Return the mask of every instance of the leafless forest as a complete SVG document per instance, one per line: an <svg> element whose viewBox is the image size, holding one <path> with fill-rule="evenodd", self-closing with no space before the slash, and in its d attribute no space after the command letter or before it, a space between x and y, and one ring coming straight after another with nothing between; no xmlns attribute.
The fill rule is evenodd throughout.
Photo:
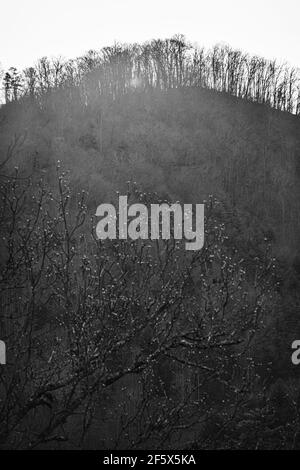
<svg viewBox="0 0 300 470"><path fill-rule="evenodd" d="M73 60L42 58L35 67L20 71L13 68L2 72L5 102L0 109L0 236L0 338L7 344L7 364L0 367L0 448L5 449L300 449L300 393L299 370L291 363L291 343L299 338L300 234L300 76L297 70L220 45L208 51L190 45L182 35L168 40L157 40L141 45L114 45ZM116 201L118 194L127 194L130 201L148 205L157 202L205 203L205 246L198 252L186 252L181 241L97 241L95 210L100 203Z"/></svg>

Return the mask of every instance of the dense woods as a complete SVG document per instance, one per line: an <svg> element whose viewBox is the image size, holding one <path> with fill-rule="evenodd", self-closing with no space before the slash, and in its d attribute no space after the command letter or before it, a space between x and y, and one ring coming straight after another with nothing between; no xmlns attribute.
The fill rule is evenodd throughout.
<svg viewBox="0 0 300 470"><path fill-rule="evenodd" d="M244 53L223 45L216 45L211 51L189 44L183 36L179 35L169 39L152 41L141 45L135 44L129 45L115 44L97 51L92 50L78 59L70 60L41 58L35 67L30 67L21 72L12 66L6 73L4 79L5 100L8 102L25 96L38 97L54 89L79 87L80 98L85 105L92 102L100 95L116 97L135 87L152 88L163 90L181 87L200 87L228 93L238 97L269 105L277 109L297 114L300 114L300 78L298 69Z"/></svg>
<svg viewBox="0 0 300 470"><path fill-rule="evenodd" d="M157 40L141 45L118 45L91 52L73 61L42 58L35 67L21 72L11 68L4 77L6 104L0 108L0 240L0 333L7 346L8 365L0 368L0 444L1 448L190 449L232 448L243 449L299 448L300 385L298 368L291 364L291 343L300 337L299 314L300 257L299 246L300 109L298 72L220 45L208 52L191 46L182 36L166 40ZM200 252L187 253L180 241L97 241L95 231L97 205L116 201L118 194L127 194L130 201L147 204L164 202L205 203L205 246Z"/></svg>

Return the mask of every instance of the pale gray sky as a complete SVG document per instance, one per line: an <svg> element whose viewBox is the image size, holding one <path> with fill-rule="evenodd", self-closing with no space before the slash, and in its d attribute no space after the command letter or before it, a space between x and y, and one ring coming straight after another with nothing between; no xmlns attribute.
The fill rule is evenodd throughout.
<svg viewBox="0 0 300 470"><path fill-rule="evenodd" d="M293 65L300 66L300 29L299 25L300 11L300 0L250 0L246 2L239 0L82 0L53 0L49 1L33 0L15 0L11 2L0 0L0 62L4 68L15 66L19 68L32 65L39 57L60 55L66 58L76 57L91 49L98 49L115 41L128 42L139 42L155 38L169 37L177 33L182 33L191 41L207 47L219 42L224 42L248 52L288 62Z"/></svg>

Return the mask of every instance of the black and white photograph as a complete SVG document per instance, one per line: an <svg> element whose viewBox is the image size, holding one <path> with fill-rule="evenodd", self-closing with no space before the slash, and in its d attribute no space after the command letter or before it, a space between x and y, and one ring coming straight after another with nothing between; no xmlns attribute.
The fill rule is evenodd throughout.
<svg viewBox="0 0 300 470"><path fill-rule="evenodd" d="M230 451L231 459L241 451L257 455L262 451L300 451L300 0L254 0L245 3L238 0L151 0L54 0L50 2L33 0L0 1L0 451L32 461L72 455L88 468L115 465L132 468L144 465L201 465L202 456Z"/></svg>

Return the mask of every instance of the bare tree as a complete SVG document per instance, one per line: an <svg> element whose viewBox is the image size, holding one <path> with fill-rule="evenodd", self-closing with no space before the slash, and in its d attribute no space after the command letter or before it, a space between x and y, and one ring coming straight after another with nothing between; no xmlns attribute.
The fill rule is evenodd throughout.
<svg viewBox="0 0 300 470"><path fill-rule="evenodd" d="M178 242L173 240L143 244L139 242L116 241L98 242L87 220L84 194L72 198L65 175L59 172L57 190L52 193L40 182L36 193L29 194L32 183L28 180L5 181L1 188L1 276L0 285L3 337L8 347L8 365L0 371L1 408L1 442L3 447L28 448L56 446L61 440L77 446L88 445L98 432L99 422L105 430L101 438L103 447L116 446L174 445L180 440L186 444L200 432L201 423L209 422L216 413L228 420L251 399L251 378L255 372L252 357L252 348L261 333L265 313L271 307L272 279L268 257L255 260L249 272L237 253L226 246L225 227L219 218L218 203L211 198L207 212L205 249L193 255L187 255ZM134 186L128 195L134 200L153 201L153 195L141 194ZM224 403L217 392L220 386L229 401Z"/></svg>

